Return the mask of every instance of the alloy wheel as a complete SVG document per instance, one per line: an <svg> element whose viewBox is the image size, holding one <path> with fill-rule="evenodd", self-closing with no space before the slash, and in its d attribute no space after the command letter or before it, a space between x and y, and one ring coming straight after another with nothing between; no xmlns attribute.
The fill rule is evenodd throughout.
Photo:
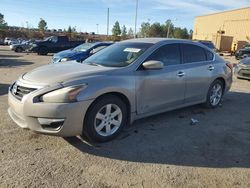
<svg viewBox="0 0 250 188"><path fill-rule="evenodd" d="M210 98L210 102L212 106L214 106L218 105L221 100L223 92L222 90L222 86L218 83L216 83L212 88Z"/></svg>
<svg viewBox="0 0 250 188"><path fill-rule="evenodd" d="M115 104L107 104L101 108L97 113L95 117L94 123L95 129L98 134L102 136L110 136L112 135L118 130L122 123L122 111L119 106L118 106Z"/></svg>

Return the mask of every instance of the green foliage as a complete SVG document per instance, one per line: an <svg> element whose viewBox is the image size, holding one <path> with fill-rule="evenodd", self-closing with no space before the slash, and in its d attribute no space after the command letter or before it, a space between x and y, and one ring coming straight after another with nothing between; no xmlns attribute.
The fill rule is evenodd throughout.
<svg viewBox="0 0 250 188"><path fill-rule="evenodd" d="M164 33L163 29L164 29L161 25L160 23L156 22L154 23L150 26L150 31L149 29L148 36L151 37L164 37L163 34Z"/></svg>
<svg viewBox="0 0 250 188"><path fill-rule="evenodd" d="M68 33L72 33L72 29L71 26L69 26L67 31Z"/></svg>
<svg viewBox="0 0 250 188"><path fill-rule="evenodd" d="M183 29L179 27L176 27L174 30L173 36L174 38L189 39L189 34L186 28Z"/></svg>
<svg viewBox="0 0 250 188"><path fill-rule="evenodd" d="M140 37L148 37L148 36L150 29L150 23L148 22L144 22L141 24L141 28L139 34Z"/></svg>
<svg viewBox="0 0 250 188"><path fill-rule="evenodd" d="M0 13L0 28L3 29L7 27L7 24L4 19L4 15Z"/></svg>
<svg viewBox="0 0 250 188"><path fill-rule="evenodd" d="M161 24L158 22L151 24L147 22L143 22L141 25L139 36L142 37L163 37L176 38L187 39L191 39L192 37L192 31L191 29L189 33L186 28L174 27L174 24L170 21L172 20L168 20L164 23L166 24Z"/></svg>
<svg viewBox="0 0 250 188"><path fill-rule="evenodd" d="M127 36L127 29L125 25L123 25L121 33L122 38L124 38L124 40Z"/></svg>
<svg viewBox="0 0 250 188"><path fill-rule="evenodd" d="M38 28L42 31L45 31L47 28L47 23L44 19L40 18L40 20L38 24Z"/></svg>
<svg viewBox="0 0 250 188"><path fill-rule="evenodd" d="M134 33L132 28L130 28L128 32L128 35L126 35L130 38L133 38L134 37Z"/></svg>
<svg viewBox="0 0 250 188"><path fill-rule="evenodd" d="M189 30L189 38L192 39L193 37L193 30L191 30L193 29Z"/></svg>
<svg viewBox="0 0 250 188"><path fill-rule="evenodd" d="M112 34L113 36L117 36L121 35L121 30L120 25L118 21L116 21L112 29Z"/></svg>

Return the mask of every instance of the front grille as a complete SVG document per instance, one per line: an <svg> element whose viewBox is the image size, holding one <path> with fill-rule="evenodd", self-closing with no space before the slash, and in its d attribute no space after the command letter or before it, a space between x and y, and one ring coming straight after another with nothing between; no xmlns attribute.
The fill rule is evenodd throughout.
<svg viewBox="0 0 250 188"><path fill-rule="evenodd" d="M17 100L22 100L23 97L31 92L36 90L36 88L30 88L18 85L16 82L11 88L11 92L15 98L19 99Z"/></svg>
<svg viewBox="0 0 250 188"><path fill-rule="evenodd" d="M250 79L250 74L244 73L242 73L242 76L247 77L249 77Z"/></svg>

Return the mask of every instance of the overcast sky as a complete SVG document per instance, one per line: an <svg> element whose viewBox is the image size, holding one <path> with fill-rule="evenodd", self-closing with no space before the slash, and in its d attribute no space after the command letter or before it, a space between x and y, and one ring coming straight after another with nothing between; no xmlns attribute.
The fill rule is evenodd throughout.
<svg viewBox="0 0 250 188"><path fill-rule="evenodd" d="M70 25L76 27L78 31L87 32L97 32L97 24L99 24L99 33L106 33L107 9L109 6L110 10L110 31L115 21L119 21L121 25L125 25L134 29L135 5L136 0L1 0L0 7L0 13L5 14L5 19L9 25L26 26L28 22L29 27L37 27L40 18L44 18L48 24L48 28L62 29L66 28ZM185 27L192 29L195 16L207 14L216 12L250 6L250 0L172 0L139 0L138 19L138 28L141 23L147 21L164 23L167 19L171 19L176 26Z"/></svg>

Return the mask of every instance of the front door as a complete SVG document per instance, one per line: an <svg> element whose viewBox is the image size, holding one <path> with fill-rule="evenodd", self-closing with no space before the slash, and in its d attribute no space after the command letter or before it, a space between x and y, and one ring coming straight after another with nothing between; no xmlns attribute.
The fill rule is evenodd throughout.
<svg viewBox="0 0 250 188"><path fill-rule="evenodd" d="M183 70L183 65L181 62L180 48L178 44L168 44L159 48L148 57L146 61L153 60L160 61L164 63L164 68L159 70L147 70L143 69L142 64L139 68L136 73L137 76L136 81L136 88L137 112L138 114L151 113L162 111L180 106L180 105L184 104L185 86L185 74Z"/></svg>

